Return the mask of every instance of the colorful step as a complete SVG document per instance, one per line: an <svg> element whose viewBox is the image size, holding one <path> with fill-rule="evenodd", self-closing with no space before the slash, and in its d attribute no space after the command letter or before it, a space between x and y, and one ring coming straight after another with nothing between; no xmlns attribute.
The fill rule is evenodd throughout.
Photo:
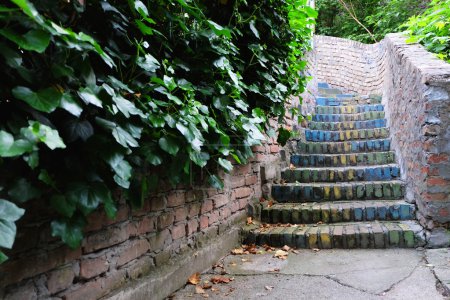
<svg viewBox="0 0 450 300"><path fill-rule="evenodd" d="M320 154L336 154L353 153L362 152L385 151L390 151L390 139L378 139L376 140L362 140L339 142L297 142L297 150L299 153Z"/></svg>
<svg viewBox="0 0 450 300"><path fill-rule="evenodd" d="M354 95L346 94L340 95L329 95L316 97L316 106L341 106L371 104L381 104L381 97L376 96L364 97L355 97Z"/></svg>
<svg viewBox="0 0 450 300"><path fill-rule="evenodd" d="M312 117L312 121L319 122L336 122L355 121L359 121L372 120L381 119L385 118L385 114L384 111L371 111L369 112L358 113L352 114L317 114Z"/></svg>
<svg viewBox="0 0 450 300"><path fill-rule="evenodd" d="M353 130L364 129L379 128L386 127L387 124L386 119L374 119L376 120L356 121L334 122L320 122L310 121L308 125L309 125L309 129L314 130L325 130L330 131L343 130Z"/></svg>
<svg viewBox="0 0 450 300"><path fill-rule="evenodd" d="M376 111L384 111L384 109L383 105L379 104L375 104L373 105L360 105L338 106L316 106L315 110L316 114L350 114L367 112Z"/></svg>
<svg viewBox="0 0 450 300"><path fill-rule="evenodd" d="M390 200L403 198L405 191L405 186L404 182L397 180L391 180L389 181L360 181L336 183L328 183L324 182L316 183L290 183L276 184L272 185L271 195L275 201L282 203L317 202L321 202L341 200L364 200L383 199Z"/></svg>
<svg viewBox="0 0 450 300"><path fill-rule="evenodd" d="M291 224L326 223L331 223L368 221L381 220L379 221L398 220L410 220L415 218L415 206L402 200L367 200L365 201L345 201L314 203L292 203L274 204L273 206L264 208L261 212L261 221L265 223L278 224L278 223Z"/></svg>
<svg viewBox="0 0 450 300"><path fill-rule="evenodd" d="M341 90L334 88L326 87L328 88L323 88L319 87L318 89L318 93L320 94L331 95L343 94Z"/></svg>
<svg viewBox="0 0 450 300"><path fill-rule="evenodd" d="M388 128L374 128L370 129L350 130L336 131L314 130L305 129L305 135L306 141L323 142L327 142L335 141L333 142L342 141L346 141L362 139L378 139L385 138L389 137L389 132Z"/></svg>
<svg viewBox="0 0 450 300"><path fill-rule="evenodd" d="M290 163L297 167L334 167L364 165L390 164L395 162L395 154L392 150L387 152L354 153L346 154L295 154L291 155L290 159Z"/></svg>
<svg viewBox="0 0 450 300"><path fill-rule="evenodd" d="M250 225L243 228L244 243L262 245L266 244L277 247L285 245L295 248L308 248L312 249L317 248L321 249L340 248L348 249L355 248L389 248L393 247L410 248L423 246L425 239L423 229L416 221L385 221L381 222L377 221L367 222L309 225L264 226L256 224Z"/></svg>
<svg viewBox="0 0 450 300"><path fill-rule="evenodd" d="M342 182L365 181L384 181L394 179L398 179L400 176L400 170L398 165L393 164L389 165L365 166L336 167L320 168L297 168L291 169L291 168L283 170L280 177L287 182L302 182L306 183L311 182Z"/></svg>
<svg viewBox="0 0 450 300"><path fill-rule="evenodd" d="M320 82L319 84L318 82L318 88L330 88L329 84L324 82Z"/></svg>

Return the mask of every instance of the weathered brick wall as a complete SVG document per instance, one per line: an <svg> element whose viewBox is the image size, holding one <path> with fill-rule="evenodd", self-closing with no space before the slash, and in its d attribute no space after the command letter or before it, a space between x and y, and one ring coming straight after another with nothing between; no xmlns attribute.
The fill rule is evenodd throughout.
<svg viewBox="0 0 450 300"><path fill-rule="evenodd" d="M366 94L379 94L382 89L385 65L385 54L383 42L377 44L369 45L355 41L334 37L316 35L314 38L314 51L316 70L312 71L318 82L326 82L330 84L334 87L339 88L351 93Z"/></svg>
<svg viewBox="0 0 450 300"><path fill-rule="evenodd" d="M450 98L450 65L436 58L419 44L406 44L406 38L399 34L390 34L378 44L367 45L354 41L334 37L314 36L314 50L308 54L311 64L308 72L316 78L314 85L318 82L326 82L337 88L360 94L383 94L383 101L392 139L392 146L401 167L402 178L407 184L407 200L417 203L418 218L423 226L429 230L429 246L450 245L449 225L450 219ZM309 96L304 96L309 99L304 109L310 111L314 109ZM310 89L311 94L317 94L316 89Z"/></svg>
<svg viewBox="0 0 450 300"><path fill-rule="evenodd" d="M399 34L391 34L386 37L384 42L386 54L386 73L384 77L383 96L389 126L391 131L392 147L396 152L402 172L402 176L408 186L408 200L415 201L418 207L418 216L422 225L429 229L433 229L430 244L449 243L443 228L434 228L438 226L448 226L450 219L450 82L450 65L436 58L421 46L416 44L406 46L405 37Z"/></svg>
<svg viewBox="0 0 450 300"><path fill-rule="evenodd" d="M193 259L200 249L215 239L220 242L223 235L237 224L241 225L251 202L261 196L261 183L275 177L276 172L269 172L279 159L279 146L272 138L266 145L254 147L255 156L250 164L236 166L230 174L222 174L225 185L224 191L210 188L180 186L174 189L168 185L160 185L158 193L153 195L141 210L131 210L119 193L115 196L121 204L116 219L111 221L100 210L89 217L89 223L81 248L72 250L61 244L59 239L51 237L49 221L53 214L39 203L31 203L24 218L18 224L18 235L13 251L9 252L10 260L0 266L0 299L66 299L95 299L111 294L115 290L131 283L141 277L153 274L157 277L164 278L164 266L184 255ZM172 282L174 277L170 277L169 282L159 284L166 286L166 294L179 287ZM152 300L162 298L162 291L150 291ZM196 272L196 266L189 266L185 272ZM177 281L184 283L187 277L183 277ZM132 293L128 298L135 299Z"/></svg>

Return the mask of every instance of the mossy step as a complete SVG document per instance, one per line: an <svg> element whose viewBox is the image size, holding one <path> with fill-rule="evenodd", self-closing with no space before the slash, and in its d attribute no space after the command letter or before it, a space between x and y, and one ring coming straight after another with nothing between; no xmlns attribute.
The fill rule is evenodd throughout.
<svg viewBox="0 0 450 300"><path fill-rule="evenodd" d="M362 139L376 139L385 138L389 137L389 129L385 127L383 128L374 128L370 129L350 130L336 131L316 130L305 130L305 135L306 141L321 142L331 142L346 141Z"/></svg>
<svg viewBox="0 0 450 300"><path fill-rule="evenodd" d="M267 223L276 224L281 223L298 224L319 223L317 222L328 223L333 223L357 221L372 221L377 220L381 221L394 220L414 220L415 206L402 200L367 200L365 201L342 201L315 203L274 204L273 206L263 208L261 214L261 221Z"/></svg>
<svg viewBox="0 0 450 300"><path fill-rule="evenodd" d="M390 181L361 181L337 183L292 183L276 184L272 185L271 196L278 202L282 203L321 202L340 200L361 200L384 199L388 200L393 199L402 199L405 193L405 183L399 180L392 180Z"/></svg>
<svg viewBox="0 0 450 300"><path fill-rule="evenodd" d="M390 164L395 162L395 154L392 150L387 152L376 152L362 153L340 154L295 154L291 155L290 159L290 163L297 167L337 167L346 166L367 165L371 165Z"/></svg>
<svg viewBox="0 0 450 300"><path fill-rule="evenodd" d="M385 151L390 151L390 139L377 139L375 140L362 140L339 142L297 142L297 148L298 153L320 154L334 154L355 153L362 152Z"/></svg>
<svg viewBox="0 0 450 300"><path fill-rule="evenodd" d="M381 222L377 221L369 222L356 222L333 224L323 224L319 225L313 224L301 226L276 226L264 227L257 224L248 225L243 228L243 237L244 243L262 245L266 244L275 247L279 247L285 245L295 248L317 248L321 249L340 248L390 248L392 247L411 248L425 245L425 237L423 229L417 222L409 221L389 221Z"/></svg>
<svg viewBox="0 0 450 300"><path fill-rule="evenodd" d="M390 164L388 165L366 166L334 167L315 168L311 167L305 168L288 168L283 170L280 177L287 182L302 182L306 183L311 182L342 182L365 181L384 181L400 178L400 170L397 164Z"/></svg>
<svg viewBox="0 0 450 300"><path fill-rule="evenodd" d="M374 119L376 120L356 121L332 122L320 122L310 121L308 124L309 129L314 130L339 131L340 130L355 130L364 129L381 128L386 127L387 123L386 119Z"/></svg>
<svg viewBox="0 0 450 300"><path fill-rule="evenodd" d="M315 109L316 114L350 114L367 112L374 111L384 111L384 106L380 104L369 104L365 105L359 105L337 106L316 106Z"/></svg>
<svg viewBox="0 0 450 300"><path fill-rule="evenodd" d="M358 113L352 114L317 114L312 116L312 121L319 122L334 122L355 121L361 121L370 120L381 119L385 118L385 112L383 111L371 111L369 112Z"/></svg>

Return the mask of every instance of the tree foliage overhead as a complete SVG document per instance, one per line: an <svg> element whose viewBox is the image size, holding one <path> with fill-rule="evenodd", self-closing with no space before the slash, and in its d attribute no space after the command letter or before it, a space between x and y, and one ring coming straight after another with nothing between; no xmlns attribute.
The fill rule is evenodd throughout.
<svg viewBox="0 0 450 300"><path fill-rule="evenodd" d="M174 184L188 180L197 167L212 170L218 165L226 171L233 169L228 157L245 164L252 155L251 147L264 141L264 134L275 135L268 125L269 118L277 118L282 125L286 110L286 99L303 91L306 79L301 72L306 65L301 59L308 46L316 12L306 5L306 0L146 0L67 1L47 0L10 0L0 4L0 65L3 75L0 84L0 199L0 219L0 247L11 248L16 231L15 222L24 212L17 207L28 201L38 201L53 208L59 217L52 221L52 233L74 248L79 245L86 216L101 206L112 219L117 208L111 192L121 187L133 206L139 207L159 180L169 180ZM209 181L215 188L223 187L220 179L211 170ZM0 252L0 261L6 260L5 255Z"/></svg>

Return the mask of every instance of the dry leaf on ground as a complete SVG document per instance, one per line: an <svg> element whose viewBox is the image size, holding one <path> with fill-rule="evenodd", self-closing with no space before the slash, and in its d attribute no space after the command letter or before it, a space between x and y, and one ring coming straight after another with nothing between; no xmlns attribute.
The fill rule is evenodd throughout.
<svg viewBox="0 0 450 300"><path fill-rule="evenodd" d="M189 277L187 282L191 284L196 285L201 281L200 274L201 273L195 273L193 274Z"/></svg>
<svg viewBox="0 0 450 300"><path fill-rule="evenodd" d="M203 288L201 286L197 285L195 287L195 293L198 294L204 294L205 292Z"/></svg>
<svg viewBox="0 0 450 300"><path fill-rule="evenodd" d="M273 206L273 200L271 200L268 202L268 206L267 207L269 208Z"/></svg>
<svg viewBox="0 0 450 300"><path fill-rule="evenodd" d="M212 286L209 282L205 282L202 286L203 289L208 289L212 288Z"/></svg>
<svg viewBox="0 0 450 300"><path fill-rule="evenodd" d="M282 250L287 252L288 251L292 249L288 246L286 245L285 245L281 248Z"/></svg>
<svg viewBox="0 0 450 300"><path fill-rule="evenodd" d="M279 249L281 250L277 250L274 255L275 258L284 259L282 260L287 259L288 253L289 252Z"/></svg>
<svg viewBox="0 0 450 300"><path fill-rule="evenodd" d="M265 289L270 291L271 290L275 287L273 286L265 286Z"/></svg>
<svg viewBox="0 0 450 300"><path fill-rule="evenodd" d="M210 281L215 284L220 283L228 283L234 279L222 276L215 276L211 278Z"/></svg>
<svg viewBox="0 0 450 300"><path fill-rule="evenodd" d="M235 248L237 249L233 249L231 252L231 254L236 255L240 255L244 254L244 249L240 248Z"/></svg>
<svg viewBox="0 0 450 300"><path fill-rule="evenodd" d="M247 217L247 223L246 221L247 225L253 224L253 222L252 217Z"/></svg>
<svg viewBox="0 0 450 300"><path fill-rule="evenodd" d="M312 250L315 252L319 252L321 250L318 248L313 248Z"/></svg>

